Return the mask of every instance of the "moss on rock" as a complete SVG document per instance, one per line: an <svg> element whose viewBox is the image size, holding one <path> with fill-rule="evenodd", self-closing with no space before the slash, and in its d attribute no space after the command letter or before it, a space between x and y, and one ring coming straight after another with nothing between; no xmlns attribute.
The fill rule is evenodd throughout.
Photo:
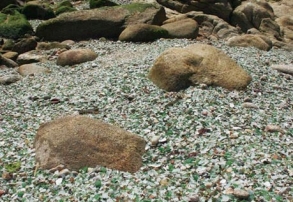
<svg viewBox="0 0 293 202"><path fill-rule="evenodd" d="M109 0L89 0L89 5L91 9L96 8L98 8L106 6L117 6L118 4Z"/></svg>
<svg viewBox="0 0 293 202"><path fill-rule="evenodd" d="M25 35L26 34L31 34L33 33L33 29L32 27L25 17L25 16L16 11L15 11L13 15L8 15L1 13L0 14L0 35L3 37L10 38L14 39L19 38Z"/></svg>

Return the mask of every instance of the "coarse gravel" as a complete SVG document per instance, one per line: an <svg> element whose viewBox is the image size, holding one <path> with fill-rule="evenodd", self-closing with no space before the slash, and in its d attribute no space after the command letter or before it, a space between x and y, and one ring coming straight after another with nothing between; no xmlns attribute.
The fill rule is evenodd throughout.
<svg viewBox="0 0 293 202"><path fill-rule="evenodd" d="M70 67L61 67L56 65L56 59L38 64L50 69L50 74L28 76L13 84L0 87L0 171L4 175L0 179L0 189L6 192L0 197L0 201L168 201L241 201L237 193L245 192L249 196L248 201L293 201L293 185L293 146L293 81L291 76L280 73L269 67L274 64L293 64L292 52L274 48L267 52L251 48L229 47L222 42L179 39L161 39L151 43L127 43L101 39L78 42L72 48L90 48L100 55L95 60ZM74 114L86 109L98 109L98 113L86 115L121 127L144 138L148 143L141 170L134 174L112 170L103 167L85 168L77 172L53 172L38 170L35 165L33 143L36 132L40 124L65 115ZM164 50L173 47L183 47L196 43L209 43L222 50L252 75L253 81L245 91L228 91L219 87L193 86L179 92L166 92L157 88L147 77L148 72L154 61ZM20 169L13 172L10 180L4 179L7 167L20 162ZM271 132L264 129L270 124L279 127L281 132ZM0 70L0 75L13 73L14 69ZM254 107L247 107L244 103L252 103ZM52 50L43 53L50 55Z"/></svg>

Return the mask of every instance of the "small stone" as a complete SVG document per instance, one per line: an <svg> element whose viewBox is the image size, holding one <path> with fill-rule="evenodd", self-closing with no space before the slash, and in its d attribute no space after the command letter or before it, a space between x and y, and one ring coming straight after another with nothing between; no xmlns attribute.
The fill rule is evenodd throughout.
<svg viewBox="0 0 293 202"><path fill-rule="evenodd" d="M248 194L250 193L246 191L241 189L234 189L233 194L234 196L240 199L248 199L250 194Z"/></svg>
<svg viewBox="0 0 293 202"><path fill-rule="evenodd" d="M3 172L2 177L4 180L10 180L14 177L13 176L11 173L7 172Z"/></svg>
<svg viewBox="0 0 293 202"><path fill-rule="evenodd" d="M58 176L63 176L68 174L71 172L67 169L64 169L60 171L57 175Z"/></svg>
<svg viewBox="0 0 293 202"><path fill-rule="evenodd" d="M0 197L5 194L6 194L6 191L4 190L0 190Z"/></svg>
<svg viewBox="0 0 293 202"><path fill-rule="evenodd" d="M244 102L248 102L251 103L252 101L253 100L249 97L245 97L244 100Z"/></svg>
<svg viewBox="0 0 293 202"><path fill-rule="evenodd" d="M243 108L251 108L258 109L258 106L250 102L244 102L242 105Z"/></svg>
<svg viewBox="0 0 293 202"><path fill-rule="evenodd" d="M165 179L160 180L160 182L159 182L161 186L168 186L169 182L169 179L167 178L163 178Z"/></svg>
<svg viewBox="0 0 293 202"><path fill-rule="evenodd" d="M153 136L151 139L151 146L156 146L158 144L160 137L161 136Z"/></svg>
<svg viewBox="0 0 293 202"><path fill-rule="evenodd" d="M65 167L65 166L61 164L49 170L49 172L54 173L56 171L60 171L64 169Z"/></svg>
<svg viewBox="0 0 293 202"><path fill-rule="evenodd" d="M55 183L57 184L55 185L60 185L62 183L63 179L62 178L58 178Z"/></svg>
<svg viewBox="0 0 293 202"><path fill-rule="evenodd" d="M276 125L272 125L270 124L266 126L265 129L266 132L279 132L283 133L284 132L282 128Z"/></svg>
<svg viewBox="0 0 293 202"><path fill-rule="evenodd" d="M21 79L20 78L18 75L6 75L1 77L0 78L0 84L8 85L16 82Z"/></svg>
<svg viewBox="0 0 293 202"><path fill-rule="evenodd" d="M198 195L194 195L189 198L189 202L199 202L200 200L200 199Z"/></svg>

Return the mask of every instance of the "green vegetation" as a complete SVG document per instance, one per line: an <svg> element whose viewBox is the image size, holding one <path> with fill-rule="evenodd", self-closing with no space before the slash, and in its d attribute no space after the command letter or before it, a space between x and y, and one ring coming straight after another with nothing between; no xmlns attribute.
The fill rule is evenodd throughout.
<svg viewBox="0 0 293 202"><path fill-rule="evenodd" d="M148 8L150 8L154 6L155 5L150 4L140 3L130 3L132 4L121 5L121 7L126 9L131 13L138 12L142 12L146 10Z"/></svg>
<svg viewBox="0 0 293 202"><path fill-rule="evenodd" d="M104 7L105 6L115 6L119 5L117 4L116 3L109 0L89 0L89 5L91 9L96 8Z"/></svg>
<svg viewBox="0 0 293 202"><path fill-rule="evenodd" d="M0 34L2 37L11 38L16 39L14 38L19 38L23 36L28 33L29 34L33 33L33 29L30 24L25 17L25 16L16 11L15 10L13 15L5 15L7 14L0 13Z"/></svg>
<svg viewBox="0 0 293 202"><path fill-rule="evenodd" d="M6 163L5 168L7 172L11 173L15 173L17 171L21 168L21 162L13 162L15 163L7 164Z"/></svg>

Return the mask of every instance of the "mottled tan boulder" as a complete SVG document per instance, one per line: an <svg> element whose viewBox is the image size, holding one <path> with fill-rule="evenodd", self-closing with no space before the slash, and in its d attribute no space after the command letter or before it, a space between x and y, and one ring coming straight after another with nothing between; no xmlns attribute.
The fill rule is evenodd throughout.
<svg viewBox="0 0 293 202"><path fill-rule="evenodd" d="M232 46L249 47L253 47L257 48L261 50L269 51L272 47L272 41L268 38L262 35L257 35L247 34L243 34L245 35L234 36L227 40L227 45Z"/></svg>
<svg viewBox="0 0 293 202"><path fill-rule="evenodd" d="M165 29L161 27L156 25L142 24L134 24L126 27L126 28L119 36L119 40L122 41L142 42L148 42L156 40L160 38L167 38L168 36L168 31Z"/></svg>
<svg viewBox="0 0 293 202"><path fill-rule="evenodd" d="M274 15L273 10L267 2L263 1L258 1L254 0L256 1L243 1L240 6L236 7L233 11L231 17L231 24L234 26L238 26L245 34L249 29L254 28L259 29L262 19L267 18L273 19Z"/></svg>
<svg viewBox="0 0 293 202"><path fill-rule="evenodd" d="M170 19L164 22L164 23L162 26L162 28L166 29L168 31L170 39L171 38L187 38L194 39L198 36L199 28L198 23L194 20L190 18L188 18L184 19L171 21L169 21L173 19Z"/></svg>
<svg viewBox="0 0 293 202"><path fill-rule="evenodd" d="M69 65L69 66L82 63L96 59L97 55L95 52L90 49L74 49L72 50L68 50L63 52L58 56L57 61L57 65L64 66Z"/></svg>
<svg viewBox="0 0 293 202"><path fill-rule="evenodd" d="M48 68L41 66L37 64L26 64L19 66L17 69L17 71L20 75L25 76L32 75L36 75L41 74L48 73L50 72Z"/></svg>
<svg viewBox="0 0 293 202"><path fill-rule="evenodd" d="M84 167L95 167L98 165L132 173L138 171L142 164L142 160L141 157L145 150L146 143L144 139L136 135L126 131L116 126L110 125L99 120L97 120L84 116L77 115L79 116L66 116L41 125L37 132L34 143L34 146L36 150L36 161L42 169L51 169L61 164L71 170L78 170Z"/></svg>
<svg viewBox="0 0 293 202"><path fill-rule="evenodd" d="M234 61L222 51L212 46L203 44L194 44L196 45L191 45L185 48L171 48L162 53L156 60L154 64L151 68L148 76L151 81L160 88L161 88L167 91L178 91L187 88L192 85L202 84L218 86L231 90L245 89L248 84L250 83L251 79L250 75L244 70Z"/></svg>

